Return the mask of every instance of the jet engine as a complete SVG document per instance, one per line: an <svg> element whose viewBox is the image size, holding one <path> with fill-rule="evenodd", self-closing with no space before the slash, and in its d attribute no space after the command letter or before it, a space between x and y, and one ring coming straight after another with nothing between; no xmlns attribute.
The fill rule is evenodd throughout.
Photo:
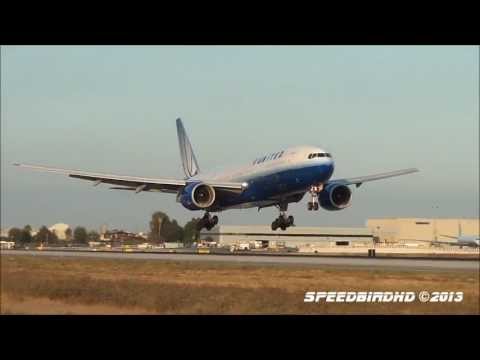
<svg viewBox="0 0 480 360"><path fill-rule="evenodd" d="M206 209L210 207L215 201L215 189L211 186L200 182L189 184L183 189L179 197L179 200L184 207L190 210L197 210Z"/></svg>
<svg viewBox="0 0 480 360"><path fill-rule="evenodd" d="M351 195L352 193L349 187L345 185L337 184L332 183L328 185L320 192L319 197L319 202L321 207L327 210L334 211L343 209L349 207L351 204Z"/></svg>

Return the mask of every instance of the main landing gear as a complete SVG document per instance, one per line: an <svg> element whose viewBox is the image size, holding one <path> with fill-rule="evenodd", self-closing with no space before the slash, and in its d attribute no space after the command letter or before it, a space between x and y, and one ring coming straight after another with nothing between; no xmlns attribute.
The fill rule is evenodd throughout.
<svg viewBox="0 0 480 360"><path fill-rule="evenodd" d="M286 213L288 205L289 204L282 204L278 206L280 213L279 217L272 222L271 227L273 231L277 230L279 228L282 230L286 230L286 227L287 228L294 225L294 218L293 216L289 216L287 217Z"/></svg>
<svg viewBox="0 0 480 360"><path fill-rule="evenodd" d="M314 186L316 185L311 186L309 192L311 196L311 201L309 202L308 203L307 207L309 211L313 210L316 211L319 209L318 194L322 191L323 187L323 185L321 184L317 186Z"/></svg>
<svg viewBox="0 0 480 360"><path fill-rule="evenodd" d="M198 231L203 230L201 229L206 228L207 230L211 230L218 222L218 217L216 216L211 217L209 213L207 212L206 212L202 219L200 219L196 226Z"/></svg>

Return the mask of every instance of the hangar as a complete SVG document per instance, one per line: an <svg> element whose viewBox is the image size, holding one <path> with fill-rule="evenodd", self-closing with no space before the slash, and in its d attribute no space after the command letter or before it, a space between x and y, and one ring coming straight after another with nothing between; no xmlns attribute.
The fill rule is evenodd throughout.
<svg viewBox="0 0 480 360"><path fill-rule="evenodd" d="M200 233L200 239L216 242L220 246L229 246L255 242L258 247L279 248L283 247L292 248L325 247L334 247L338 246L351 247L360 246L363 247L373 245L373 235L370 229L366 228L349 228L327 227L292 227L288 228L284 231L272 231L270 226L256 225L241 226L223 225L219 225L209 231L205 230Z"/></svg>
<svg viewBox="0 0 480 360"><path fill-rule="evenodd" d="M377 218L367 220L367 225L377 241L381 243L423 245L428 245L434 241L449 242L455 243L456 239L450 238L446 236L457 237L460 235L479 235L479 219L441 218Z"/></svg>
<svg viewBox="0 0 480 360"><path fill-rule="evenodd" d="M270 226L256 225L237 226L229 225L218 225L209 231L205 230L200 233L200 240L215 242L217 246L224 247L235 245L248 244L252 247L261 248L295 248L301 251L307 251L319 248L333 248L388 247L413 247L430 248L435 241L442 242L441 247L449 247L448 242L456 243L456 239L446 236L456 237L460 234L465 235L479 235L479 219L439 218L376 218L367 220L366 227L291 227L284 231L272 231Z"/></svg>

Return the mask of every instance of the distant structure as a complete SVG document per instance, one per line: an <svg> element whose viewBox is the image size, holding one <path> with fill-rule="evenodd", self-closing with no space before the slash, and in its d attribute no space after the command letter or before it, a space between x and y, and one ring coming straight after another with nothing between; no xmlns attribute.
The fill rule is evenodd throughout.
<svg viewBox="0 0 480 360"><path fill-rule="evenodd" d="M7 241L1 240L0 243L0 249L13 249L15 246L15 242L11 241Z"/></svg>
<svg viewBox="0 0 480 360"><path fill-rule="evenodd" d="M220 246L233 246L245 244L255 243L255 247L264 248L295 248L299 249L323 247L356 247L360 246L364 247L373 245L373 236L371 231L367 227L359 228L317 227L291 227L284 231L280 232L272 231L270 226L257 225L243 226L221 225L215 227L209 231L205 230L200 233L200 240L203 241L216 243Z"/></svg>
<svg viewBox="0 0 480 360"><path fill-rule="evenodd" d="M306 251L310 249L379 247L398 247L429 248L433 246L439 246L448 248L458 240L447 236L457 237L460 227L463 235L479 235L479 219L403 218L367 219L366 227L302 227L298 226L289 228L285 231L279 232L272 231L270 227L253 225L245 226L219 225L209 231L205 230L200 233L200 242L207 244L214 244L221 247L232 246L263 248L296 248L300 251Z"/></svg>
<svg viewBox="0 0 480 360"><path fill-rule="evenodd" d="M53 225L48 229L56 235L58 239L63 240L67 240L66 231L71 227L67 224L62 223L58 223Z"/></svg>
<svg viewBox="0 0 480 360"><path fill-rule="evenodd" d="M103 242L105 244L110 244L111 246L132 245L140 244L145 242L146 237L142 236L139 234L134 233L121 230L113 229L115 230L107 231L100 235L100 242Z"/></svg>
<svg viewBox="0 0 480 360"><path fill-rule="evenodd" d="M10 228L1 228L0 231L0 237L3 238L8 238L8 235Z"/></svg>
<svg viewBox="0 0 480 360"><path fill-rule="evenodd" d="M458 236L459 228L461 228L464 235L478 235L480 227L479 219L440 218L377 218L367 220L367 226L372 232L376 240L381 243L420 245L425 245L436 242L455 242L457 240L443 236L445 235L454 237Z"/></svg>

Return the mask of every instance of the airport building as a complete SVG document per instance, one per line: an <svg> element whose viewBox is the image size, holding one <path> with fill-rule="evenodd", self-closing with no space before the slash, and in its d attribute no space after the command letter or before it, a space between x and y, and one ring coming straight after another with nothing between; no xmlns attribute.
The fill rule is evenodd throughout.
<svg viewBox="0 0 480 360"><path fill-rule="evenodd" d="M455 243L457 235L479 235L479 219L417 218L380 218L367 220L366 227L303 227L297 226L288 228L284 231L272 231L270 226L259 226L255 225L247 226L218 225L209 231L203 230L200 234L200 241L211 242L220 247L237 246L244 248L245 244L250 244L250 248L295 248L300 251L311 251L318 248L329 249L337 249L381 247L405 247L430 248L435 241L441 242L440 246L449 248L448 242Z"/></svg>
<svg viewBox="0 0 480 360"><path fill-rule="evenodd" d="M205 230L200 233L200 240L214 242L220 247L233 246L238 246L255 243L255 248L291 248L302 249L324 247L368 247L373 245L373 233L367 228L347 228L325 227L302 227L296 226L288 228L284 231L272 231L270 226L255 226L257 225L245 226L219 225L209 231Z"/></svg>
<svg viewBox="0 0 480 360"><path fill-rule="evenodd" d="M480 231L479 219L463 219L441 218L378 218L367 220L367 228L371 231L375 238L379 243L405 245L419 246L423 245L428 246L434 241L447 242L456 242L456 239L448 237L458 237L460 234L465 235L478 235Z"/></svg>

